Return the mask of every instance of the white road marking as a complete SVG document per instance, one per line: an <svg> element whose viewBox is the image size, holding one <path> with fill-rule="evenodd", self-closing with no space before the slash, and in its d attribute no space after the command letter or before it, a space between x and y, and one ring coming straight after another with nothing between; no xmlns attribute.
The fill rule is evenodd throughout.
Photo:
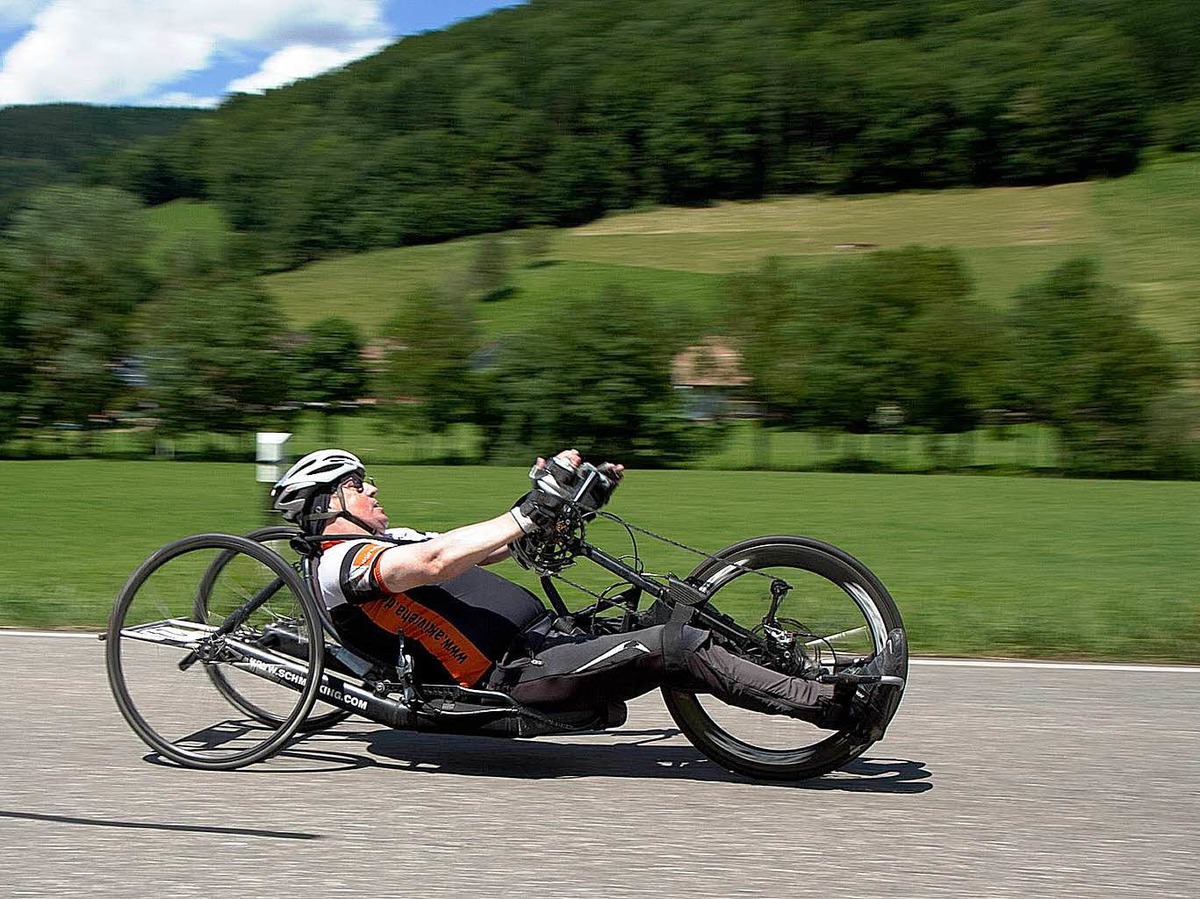
<svg viewBox="0 0 1200 899"><path fill-rule="evenodd" d="M68 638L83 638L97 640L100 631L81 632L69 631L32 631L0 628L0 636L33 637Z"/></svg>
<svg viewBox="0 0 1200 899"><path fill-rule="evenodd" d="M1200 674L1200 667L1177 665L1165 665L1101 663L1048 662L1024 661L1020 660L918 659L910 659L910 664L920 666L1010 668L1116 671L1144 673L1167 673Z"/></svg>

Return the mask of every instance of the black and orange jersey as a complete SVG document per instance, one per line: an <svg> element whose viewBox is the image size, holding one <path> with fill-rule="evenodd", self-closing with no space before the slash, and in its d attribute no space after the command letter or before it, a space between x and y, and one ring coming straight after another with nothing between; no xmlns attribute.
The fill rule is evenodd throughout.
<svg viewBox="0 0 1200 899"><path fill-rule="evenodd" d="M378 573L380 556L394 547L430 539L434 534L402 529L389 530L387 540L370 538L332 542L326 547L318 566L319 589L340 636L352 649L390 665L395 660L398 647L397 633L404 635L406 648L413 656L419 677L426 682L475 686L529 626L546 615L545 606L530 591L478 566L455 578L393 594L384 587Z"/></svg>

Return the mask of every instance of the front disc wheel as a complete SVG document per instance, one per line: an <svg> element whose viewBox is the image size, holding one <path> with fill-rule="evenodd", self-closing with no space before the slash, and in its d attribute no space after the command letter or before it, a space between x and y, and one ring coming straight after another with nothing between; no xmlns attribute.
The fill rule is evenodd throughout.
<svg viewBox="0 0 1200 899"><path fill-rule="evenodd" d="M763 621L772 600L772 586L781 583L788 586L772 627L796 645L808 669L840 670L881 650L891 630L903 627L899 612L884 586L862 563L835 547L806 537L759 537L725 548L692 572L690 578L710 599L701 609L717 607L746 629L764 635ZM844 731L833 732L787 716L766 715L729 706L712 697L665 686L662 693L671 716L690 741L706 756L731 770L761 780L799 780L825 775L861 755L871 744ZM758 664L779 669L769 654L725 644L727 648ZM884 712L888 720L895 714L903 687L879 686L891 692ZM889 676L907 678L906 657ZM802 673L797 668L783 673Z"/></svg>

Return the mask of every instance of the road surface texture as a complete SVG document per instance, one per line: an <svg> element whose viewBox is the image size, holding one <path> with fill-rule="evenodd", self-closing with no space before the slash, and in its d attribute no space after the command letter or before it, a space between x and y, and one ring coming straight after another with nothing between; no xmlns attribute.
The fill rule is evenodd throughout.
<svg viewBox="0 0 1200 899"><path fill-rule="evenodd" d="M914 664L908 693L888 738L843 772L799 785L756 784L709 763L679 736L656 694L635 702L627 726L610 734L514 741L426 736L387 731L360 719L298 743L281 756L239 772L209 773L156 764L116 711L104 676L102 643L80 637L0 635L6 689L0 695L0 896L274 897L278 896L497 897L797 897L1196 897L1200 885L1200 670L1045 668Z"/></svg>

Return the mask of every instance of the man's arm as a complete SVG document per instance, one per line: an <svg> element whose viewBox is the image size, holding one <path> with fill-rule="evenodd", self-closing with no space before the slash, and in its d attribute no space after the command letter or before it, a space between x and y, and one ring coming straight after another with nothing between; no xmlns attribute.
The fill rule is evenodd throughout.
<svg viewBox="0 0 1200 899"><path fill-rule="evenodd" d="M391 592L401 592L410 588L439 582L462 574L475 565L496 563L509 557L508 545L525 533L545 524L547 508L553 509L561 502L552 495L535 489L525 496L525 501L506 514L493 519L453 530L420 543L390 548L377 557L377 574L384 587ZM558 454L554 459L575 469L582 464L582 457L576 449L568 449ZM610 476L619 480L623 471L623 466L606 463ZM547 468L547 461L540 456L534 465L535 470ZM546 483L554 484L553 475Z"/></svg>
<svg viewBox="0 0 1200 899"><path fill-rule="evenodd" d="M512 513L507 512L490 520L454 529L424 542L388 548L378 556L377 577L389 592L398 593L414 587L436 583L455 577L486 560L500 561L489 557L506 550L506 545L524 534Z"/></svg>
<svg viewBox="0 0 1200 899"><path fill-rule="evenodd" d="M488 566L511 558L511 544L507 544L499 548L494 551L478 563L481 566Z"/></svg>

